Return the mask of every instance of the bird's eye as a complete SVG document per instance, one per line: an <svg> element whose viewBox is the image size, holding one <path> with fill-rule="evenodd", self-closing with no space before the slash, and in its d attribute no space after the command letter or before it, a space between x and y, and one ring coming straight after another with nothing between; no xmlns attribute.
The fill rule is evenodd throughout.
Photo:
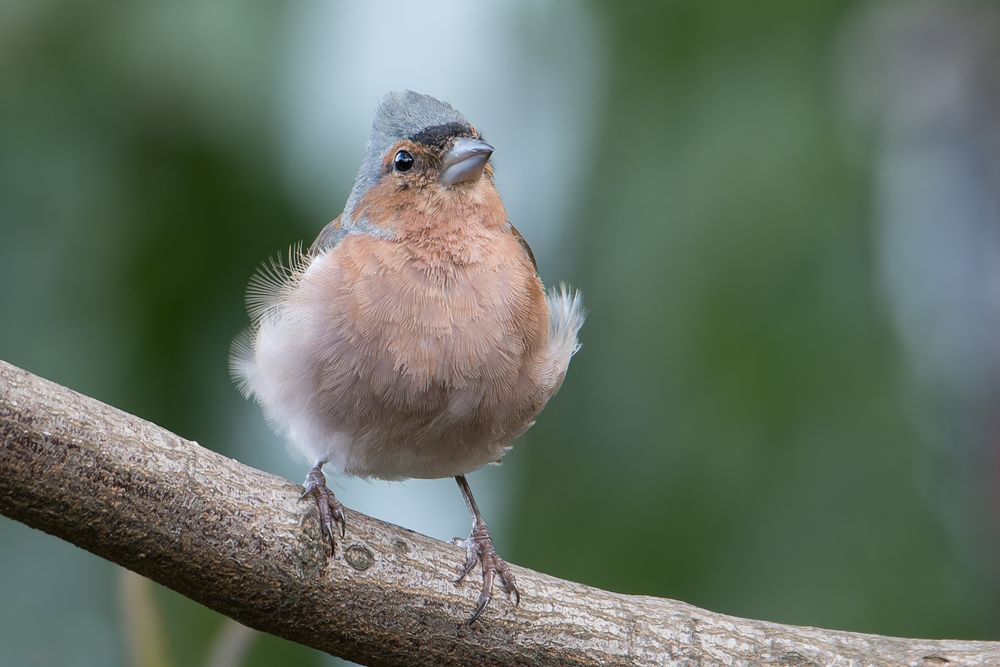
<svg viewBox="0 0 1000 667"><path fill-rule="evenodd" d="M414 163L414 159L411 153L405 150L401 150L396 153L393 160L394 167L397 172L405 172L410 170Z"/></svg>

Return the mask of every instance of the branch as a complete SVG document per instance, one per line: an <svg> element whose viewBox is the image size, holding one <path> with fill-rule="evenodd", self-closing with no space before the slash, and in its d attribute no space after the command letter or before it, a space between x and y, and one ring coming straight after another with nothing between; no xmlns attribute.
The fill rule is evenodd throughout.
<svg viewBox="0 0 1000 667"><path fill-rule="evenodd" d="M474 627L463 626L476 597L475 583L457 588L452 582L465 554L459 548L354 512L348 512L348 533L333 561L324 551L314 507L299 502L301 486L248 467L121 411L0 361L0 513L50 533L148 577L246 625L337 655L371 665L517 664L522 665L786 664L805 665L1000 665L1000 642L909 640L785 625L725 616L671 600L612 593L514 567L524 598L519 608L498 599Z"/></svg>

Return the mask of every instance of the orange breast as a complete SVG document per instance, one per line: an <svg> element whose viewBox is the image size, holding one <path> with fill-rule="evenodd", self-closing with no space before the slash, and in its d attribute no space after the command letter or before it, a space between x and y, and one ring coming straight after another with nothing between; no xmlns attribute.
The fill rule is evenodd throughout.
<svg viewBox="0 0 1000 667"><path fill-rule="evenodd" d="M538 371L548 340L548 310L540 281L520 244L510 232L477 225L460 230L438 229L432 234L397 232L398 237L390 240L361 235L349 236L308 269L295 295L311 334L319 339L317 409L329 417L330 427L355 435L355 469L362 475L367 467L385 469L388 461L398 462L402 476L439 476L453 461L456 470L476 468L497 457L499 449L527 427L545 401L539 398Z"/></svg>

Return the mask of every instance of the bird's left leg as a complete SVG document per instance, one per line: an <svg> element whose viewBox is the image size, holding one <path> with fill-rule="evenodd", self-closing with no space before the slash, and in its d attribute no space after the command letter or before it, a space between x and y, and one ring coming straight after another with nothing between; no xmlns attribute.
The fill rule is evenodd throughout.
<svg viewBox="0 0 1000 667"><path fill-rule="evenodd" d="M483 585L475 611L467 622L472 625L482 614L492 599L496 580L498 576L507 595L514 594L516 607L520 601L520 594L511 568L495 551L491 535L487 526L481 515L468 483L464 475L455 476L473 520L472 530L468 539L460 542L466 547L468 556L461 573L456 583L460 583L474 568L477 563L481 563L483 576Z"/></svg>
<svg viewBox="0 0 1000 667"><path fill-rule="evenodd" d="M335 554L335 527L339 527L342 539L346 533L346 526L343 506L326 484L326 478L322 471L323 461L319 461L311 470L307 476L304 485L305 490L299 500L312 496L317 504L322 534L331 547L331 552Z"/></svg>

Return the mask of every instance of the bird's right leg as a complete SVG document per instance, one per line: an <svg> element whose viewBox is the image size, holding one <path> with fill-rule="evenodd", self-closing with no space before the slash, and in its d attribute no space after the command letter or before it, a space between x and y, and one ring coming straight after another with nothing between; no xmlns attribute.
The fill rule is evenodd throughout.
<svg viewBox="0 0 1000 667"><path fill-rule="evenodd" d="M302 500L309 496L313 497L318 506L320 523L322 535L329 543L332 553L335 553L336 535L336 527L339 526L342 539L346 534L346 526L343 506L326 484L326 478L322 471L323 461L319 461L311 470L307 476L304 485L305 490L299 500Z"/></svg>
<svg viewBox="0 0 1000 667"><path fill-rule="evenodd" d="M491 534L481 514L464 475L455 476L473 520L472 532L467 540L458 540L457 544L467 547L467 560L456 583L460 583L475 567L477 563L481 564L483 576L483 584L476 608L466 624L472 625L482 614L493 598L495 582L497 578L508 595L513 594L516 607L520 602L520 593L510 566L495 551Z"/></svg>

